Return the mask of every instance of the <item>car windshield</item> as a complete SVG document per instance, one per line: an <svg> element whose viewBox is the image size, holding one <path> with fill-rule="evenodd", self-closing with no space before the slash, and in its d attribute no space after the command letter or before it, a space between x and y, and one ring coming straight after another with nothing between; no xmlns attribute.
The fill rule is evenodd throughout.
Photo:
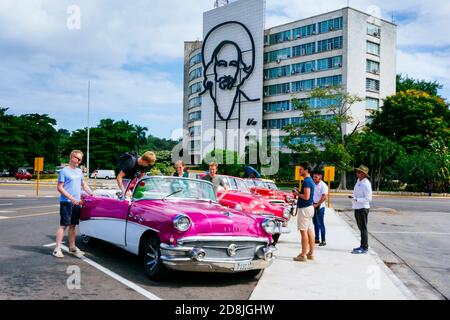
<svg viewBox="0 0 450 320"><path fill-rule="evenodd" d="M256 186L260 188L266 188L266 186L265 186L263 181L259 180L253 180Z"/></svg>
<svg viewBox="0 0 450 320"><path fill-rule="evenodd" d="M145 199L149 200L172 199L190 199L212 201L216 202L216 198L212 184L206 181L177 177L153 176L151 177L147 177L139 181L134 191L133 196L133 200L140 200Z"/></svg>
<svg viewBox="0 0 450 320"><path fill-rule="evenodd" d="M250 193L250 191L247 185L243 179L240 179L236 178L233 180L235 180L237 187L238 190L242 192L249 193Z"/></svg>
<svg viewBox="0 0 450 320"><path fill-rule="evenodd" d="M267 188L273 190L278 190L278 188L274 182L272 182L266 181L265 183Z"/></svg>

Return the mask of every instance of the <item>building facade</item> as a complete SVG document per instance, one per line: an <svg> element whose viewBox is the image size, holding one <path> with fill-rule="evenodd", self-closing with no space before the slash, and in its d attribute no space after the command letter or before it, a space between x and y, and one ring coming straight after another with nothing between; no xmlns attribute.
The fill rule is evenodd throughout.
<svg viewBox="0 0 450 320"><path fill-rule="evenodd" d="M253 98L261 97L260 103L255 102L252 109L252 114L243 118L245 122L255 119L255 129L281 129L281 135L285 134L282 129L287 124L302 122L300 111L293 110L292 99L297 98L314 108L321 110L324 117L331 117L326 108L335 102L310 98L311 90L316 87L340 86L348 93L358 96L366 100L353 105L350 111L354 121L344 131L349 132L358 124L366 124L371 110L378 110L382 105L383 99L396 92L396 25L354 9L347 7L342 9L322 14L264 30L263 46L261 52L263 59L262 68L256 63L258 70L247 81L246 86L253 89ZM207 95L198 96L204 89L204 68L201 62L203 42L185 42L185 56L184 127L188 133L184 138L185 146L191 148L191 162L199 163L206 152L202 136L203 129L210 128L215 109ZM221 21L236 21L232 4L213 10L223 16ZM289 152L281 136L275 143L284 152ZM204 31L208 32L214 24L210 19ZM299 137L297 143L315 137ZM255 93L255 86L259 86L260 95ZM242 153L243 147L239 146L235 150ZM223 39L228 39L228 34L223 32ZM236 124L230 123L229 127L236 128ZM224 15L227 9L229 14ZM241 21L246 19L241 16ZM258 0L252 2L264 2Z"/></svg>

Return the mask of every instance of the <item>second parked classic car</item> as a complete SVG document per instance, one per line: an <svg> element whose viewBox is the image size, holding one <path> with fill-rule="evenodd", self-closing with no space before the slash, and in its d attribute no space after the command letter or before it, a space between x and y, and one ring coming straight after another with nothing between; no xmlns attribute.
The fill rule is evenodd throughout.
<svg viewBox="0 0 450 320"><path fill-rule="evenodd" d="M219 205L211 183L205 181L174 177L151 176L142 178L135 186L132 199L124 199L117 197L114 191L95 196L83 196L84 203L81 213L80 231L85 242L90 242L93 237L104 240L142 257L145 271L151 279L159 280L166 277L169 269L182 271L219 272L229 273L246 271L254 275L271 264L275 248L271 246L272 235L280 226L275 219L259 216L253 216Z"/></svg>

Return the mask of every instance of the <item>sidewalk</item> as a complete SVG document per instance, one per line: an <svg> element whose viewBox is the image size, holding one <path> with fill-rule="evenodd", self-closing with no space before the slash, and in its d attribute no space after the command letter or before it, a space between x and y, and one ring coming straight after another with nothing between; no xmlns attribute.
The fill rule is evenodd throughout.
<svg viewBox="0 0 450 320"><path fill-rule="evenodd" d="M325 222L327 229L327 246L323 247L316 246L315 261L301 262L292 261L293 257L298 255L300 251L300 235L296 228L296 216L288 223L292 233L282 235L277 246L276 258L272 265L265 270L250 298L252 300L350 300L354 299L361 300L395 300L416 299L413 295L384 264L373 250L369 250L369 254L363 255L354 255L350 253L352 249L359 246L359 236L331 209L327 209L325 216Z"/></svg>

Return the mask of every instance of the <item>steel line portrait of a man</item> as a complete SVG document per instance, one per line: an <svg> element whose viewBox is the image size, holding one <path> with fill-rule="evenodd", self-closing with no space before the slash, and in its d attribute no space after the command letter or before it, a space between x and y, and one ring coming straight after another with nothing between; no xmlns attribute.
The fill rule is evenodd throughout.
<svg viewBox="0 0 450 320"><path fill-rule="evenodd" d="M216 114L219 119L227 122L231 119L236 106L240 108L241 101L257 101L260 99L252 99L247 96L242 87L245 82L250 76L254 68L255 60L255 47L253 39L249 31L242 23L234 21L229 21L218 25L211 29L205 38L202 49L202 55L204 79L203 81L204 89L201 95L208 93L214 104ZM230 35L234 35L239 34L234 41L228 37L223 38L223 34ZM226 28L233 32L225 33Z"/></svg>

